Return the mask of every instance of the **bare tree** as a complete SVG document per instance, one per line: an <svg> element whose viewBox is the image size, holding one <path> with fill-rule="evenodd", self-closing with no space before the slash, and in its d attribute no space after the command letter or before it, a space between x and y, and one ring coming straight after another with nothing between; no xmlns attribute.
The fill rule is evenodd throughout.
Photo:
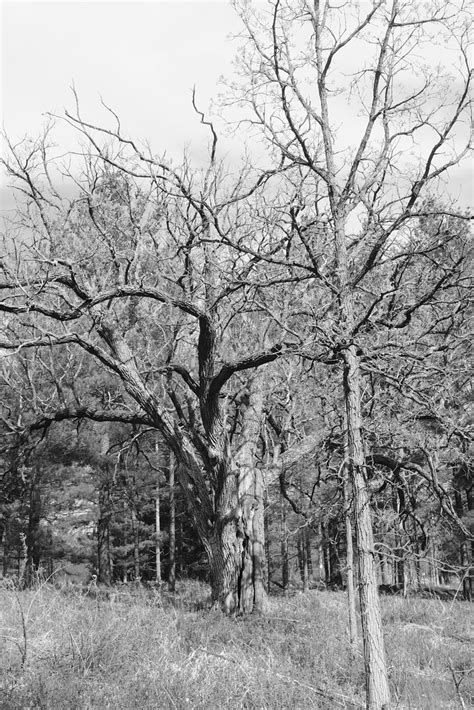
<svg viewBox="0 0 474 710"><path fill-rule="evenodd" d="M270 363L284 352L284 345L271 337L258 349L265 326L264 316L253 322L243 312L253 287L251 276L261 266L248 255L236 261L225 240L228 233L235 239L254 238L247 205L275 171L254 176L245 165L236 179L227 175L216 157L216 136L213 126L198 112L212 133L208 168L193 172L186 160L178 170L123 136L118 117L112 129L94 127L82 119L77 102L75 114L66 113L66 119L89 144L69 170L56 160L49 142L49 131L39 140L10 144L3 163L18 194L17 210L5 232L1 287L4 336L0 344L3 353L78 348L121 382L122 392L104 401L102 409L80 399L73 385L59 387L30 427L40 428L61 420L85 417L101 421L116 420L157 429L175 457L177 477L209 559L213 601L230 612L240 606L243 554L252 527L260 535L264 527L242 519L246 506L239 501L239 488L248 499L249 479L239 483L239 467L235 464L227 423L226 387L233 375ZM262 599L261 573L249 576ZM258 421L244 428L249 437L258 437ZM247 440L247 461L256 445ZM255 559L262 566L263 542L259 537L261 551ZM260 483L254 493L257 500L262 496Z"/></svg>
<svg viewBox="0 0 474 710"><path fill-rule="evenodd" d="M348 433L349 462L353 485L361 612L367 684L367 706L374 709L388 706L390 699L377 589L370 501L363 440L362 367L371 329L399 332L439 293L447 293L458 277L459 262L439 266L438 280L414 290L405 270L409 261L421 269L426 248L411 239L421 216L433 213L426 200L469 149L470 86L471 76L467 56L467 14L464 2L442 3L436 0L419 7L403 0L362 4L273 0L260 9L245 3L235 3L243 22L246 42L239 60L244 86L232 89L247 110L243 116L266 137L268 149L282 165L294 165L294 173L288 177L296 192L288 213L287 237L279 254L267 248L261 257L270 260L287 257L302 274L311 273L320 285L320 300L314 307L319 347L325 342L341 365ZM432 51L445 42L449 52L438 60ZM408 263L404 243L410 242ZM437 214L460 213L449 209Z"/></svg>

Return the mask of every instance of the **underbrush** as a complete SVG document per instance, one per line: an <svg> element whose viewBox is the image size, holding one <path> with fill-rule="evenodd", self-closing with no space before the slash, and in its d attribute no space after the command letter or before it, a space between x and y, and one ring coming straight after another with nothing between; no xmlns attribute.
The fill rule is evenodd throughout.
<svg viewBox="0 0 474 710"><path fill-rule="evenodd" d="M132 708L276 708L364 708L363 665L360 650L352 658L347 641L345 594L315 591L286 598L271 598L268 615L233 619L208 610L208 590L204 585L188 582L181 584L175 597L155 590L131 589L93 598L72 590L67 593L45 584L36 590L20 592L8 587L0 588L0 707L10 710L25 708L65 709L108 708L128 710ZM468 626L472 606L464 603L394 598L383 598L386 642L395 707L403 708L447 708L468 707L473 698L469 646L473 631Z"/></svg>

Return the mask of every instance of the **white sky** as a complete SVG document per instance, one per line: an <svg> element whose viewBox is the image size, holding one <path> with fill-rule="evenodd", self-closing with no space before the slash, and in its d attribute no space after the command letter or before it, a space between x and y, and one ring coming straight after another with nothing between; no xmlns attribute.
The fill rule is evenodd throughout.
<svg viewBox="0 0 474 710"><path fill-rule="evenodd" d="M22 2L2 2L2 116L5 129L16 138L25 133L37 136L43 120L41 114L48 111L61 112L64 107L74 108L69 88L73 81L80 97L84 117L102 117L99 95L120 115L125 130L137 138L150 139L155 150L160 153L166 148L172 154L180 155L183 147L205 133L191 107L191 89L196 84L199 105L206 108L212 97L217 95L219 77L224 73L230 74L235 45L226 38L239 27L235 13L225 0L209 2L175 0L168 2Z"/></svg>
<svg viewBox="0 0 474 710"><path fill-rule="evenodd" d="M220 75L231 76L232 60L239 42L229 41L229 34L239 32L239 20L227 1L179 0L139 2L109 2L64 0L56 2L10 0L1 2L1 97L3 125L13 140L27 134L34 137L39 135L46 111L61 113L64 107L73 108L73 98L69 88L73 81L80 97L83 116L88 120L106 123L108 119L100 105L100 95L120 116L124 132L138 139L149 139L154 152L161 154L165 149L170 157L179 159L186 145L196 157L205 152L208 134L193 111L191 104L191 89L196 84L199 106L206 110L213 97L218 97ZM465 204L471 203L472 173L466 164L458 171L455 190ZM68 144L66 129L60 128L55 134L57 142Z"/></svg>

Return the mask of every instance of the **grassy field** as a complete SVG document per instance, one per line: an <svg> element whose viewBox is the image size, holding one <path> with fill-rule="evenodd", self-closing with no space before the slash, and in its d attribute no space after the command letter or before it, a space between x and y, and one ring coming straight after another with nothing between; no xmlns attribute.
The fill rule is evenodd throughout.
<svg viewBox="0 0 474 710"><path fill-rule="evenodd" d="M142 590L121 592L109 598L94 598L44 585L35 591L20 592L0 585L0 705L1 709L52 708L56 710L96 708L130 709L153 708L259 708L263 709L364 708L363 666L360 651L352 659L347 642L345 595L341 592L313 591L288 598L272 598L268 616L231 619L207 610L207 587L191 582L182 584L173 600L166 594ZM382 598L387 650L394 706L401 708L469 708L474 702L472 606L467 603L393 597Z"/></svg>

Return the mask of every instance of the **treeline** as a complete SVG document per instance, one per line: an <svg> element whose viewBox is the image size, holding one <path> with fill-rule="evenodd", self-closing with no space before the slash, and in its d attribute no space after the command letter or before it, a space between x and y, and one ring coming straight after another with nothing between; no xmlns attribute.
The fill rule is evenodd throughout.
<svg viewBox="0 0 474 710"><path fill-rule="evenodd" d="M174 591L176 579L188 577L209 580L205 551L197 535L175 476L174 456L157 433L116 424L84 422L56 426L9 449L3 460L2 497L0 525L3 576L18 579L20 586L28 586L40 580L88 582L93 574L104 585L134 581L167 584ZM346 588L348 571L346 513L353 505L344 492L342 431L318 429L317 435L306 436L295 429L294 461L279 466L275 459L281 446L275 408L262 417L257 463L264 476L265 587L273 592L312 587ZM428 589L440 594L439 585L447 585L459 598L472 599L469 546L455 518L443 513L442 504L459 515L459 521L468 527L472 501L472 483L464 462L450 462L440 474L447 500L441 502L431 495L428 485L423 492L417 472L401 475L396 470L389 448L367 460L374 491L372 501L376 547L378 582L382 590L413 593ZM269 409L275 397L275 390L267 393ZM328 406L325 396L316 404ZM26 359L21 368L30 366Z"/></svg>

